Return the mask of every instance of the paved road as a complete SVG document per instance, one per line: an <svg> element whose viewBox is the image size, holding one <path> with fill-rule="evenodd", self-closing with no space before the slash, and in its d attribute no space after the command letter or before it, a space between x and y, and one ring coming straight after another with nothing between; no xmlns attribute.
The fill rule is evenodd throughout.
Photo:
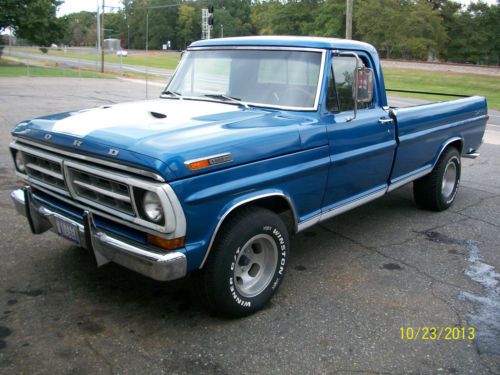
<svg viewBox="0 0 500 375"><path fill-rule="evenodd" d="M498 233L500 225L500 136L490 125L478 160L464 160L462 184L455 206L444 213L433 213L420 210L414 205L410 185L372 203L328 221L294 237L289 271L281 289L267 308L251 317L229 321L210 316L194 297L188 279L170 283L157 283L112 264L96 269L85 252L50 233L35 237L30 234L25 220L14 213L7 194L17 186L8 153L9 131L15 122L47 113L144 98L144 85L116 80L23 78L2 79L0 85L0 255L0 374L228 374L241 373L264 374L491 374L500 372L498 273L500 262ZM471 327L477 327L477 340L401 341L400 326Z"/></svg>
<svg viewBox="0 0 500 375"><path fill-rule="evenodd" d="M100 69L100 59L98 62L89 60L68 57L48 55L44 55L15 50L13 50L10 55L17 58L32 60L47 61L56 62L61 65L65 65L74 68L83 68ZM105 62L105 70L109 71L120 72L145 73L165 78L170 78L174 70L154 68L142 66L126 64L126 58L124 58L124 64Z"/></svg>

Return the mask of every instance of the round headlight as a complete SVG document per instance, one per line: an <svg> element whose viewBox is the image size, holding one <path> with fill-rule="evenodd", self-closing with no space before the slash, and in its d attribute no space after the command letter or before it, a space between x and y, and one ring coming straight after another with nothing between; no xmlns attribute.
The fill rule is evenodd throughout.
<svg viewBox="0 0 500 375"><path fill-rule="evenodd" d="M144 194L143 199L143 210L145 215L147 219L155 223L158 223L162 221L164 216L163 209L161 202L157 194L153 192L149 191Z"/></svg>
<svg viewBox="0 0 500 375"><path fill-rule="evenodd" d="M17 151L15 157L15 165L19 172L23 173L26 171L24 159L21 152L19 151Z"/></svg>

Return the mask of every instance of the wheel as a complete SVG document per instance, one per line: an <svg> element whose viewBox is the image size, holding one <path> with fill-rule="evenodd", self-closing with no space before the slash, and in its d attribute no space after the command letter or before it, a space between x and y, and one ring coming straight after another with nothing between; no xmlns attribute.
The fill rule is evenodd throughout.
<svg viewBox="0 0 500 375"><path fill-rule="evenodd" d="M288 233L285 225L278 215L271 211L263 208L252 207L243 209L225 223L218 234L212 250L204 267L193 275L197 292L201 294L202 299L213 312L229 317L242 317L253 313L261 309L271 298L283 280L287 264L289 249L289 242Z"/></svg>
<svg viewBox="0 0 500 375"><path fill-rule="evenodd" d="M456 148L450 147L444 151L431 173L415 181L413 187L414 197L417 204L423 208L435 211L442 211L450 207L453 203L456 197L460 181L461 171L461 165L460 154Z"/></svg>

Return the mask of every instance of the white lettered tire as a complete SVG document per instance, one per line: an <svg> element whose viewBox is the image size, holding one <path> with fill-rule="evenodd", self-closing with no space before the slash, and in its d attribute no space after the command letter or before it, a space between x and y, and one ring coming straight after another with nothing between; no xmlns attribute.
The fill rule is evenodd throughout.
<svg viewBox="0 0 500 375"><path fill-rule="evenodd" d="M285 225L278 215L271 211L260 207L249 207L239 211L224 224L218 234L204 268L193 275L197 291L210 309L216 313L230 317L239 317L249 315L263 308L277 290L283 279L288 261L289 247L289 239L287 230Z"/></svg>

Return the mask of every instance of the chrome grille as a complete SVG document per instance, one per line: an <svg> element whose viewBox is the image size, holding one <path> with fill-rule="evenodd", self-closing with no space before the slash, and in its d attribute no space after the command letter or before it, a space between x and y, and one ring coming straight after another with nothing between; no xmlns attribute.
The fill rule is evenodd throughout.
<svg viewBox="0 0 500 375"><path fill-rule="evenodd" d="M117 210L130 215L135 216L130 191L130 187L126 184L73 167L66 167L67 177L67 182L71 187L76 199L82 200L86 202L104 206Z"/></svg>
<svg viewBox="0 0 500 375"><path fill-rule="evenodd" d="M67 190L62 171L62 165L60 161L53 160L30 153L21 151L25 163L26 171L28 176L50 185L62 189Z"/></svg>
<svg viewBox="0 0 500 375"><path fill-rule="evenodd" d="M60 199L64 202L82 209L97 213L101 217L111 220L116 220L123 224L129 224L137 229L164 233L173 238L183 237L185 233L185 218L180 203L170 185L166 184L162 177L154 173L120 164L58 149L26 140L20 141L16 139L10 146L11 152L16 168L16 174L36 189ZM163 225L152 222L143 217L137 207L135 197L137 192L152 191L159 197L164 210L166 219ZM21 153L26 170L20 170L16 158L17 153Z"/></svg>

